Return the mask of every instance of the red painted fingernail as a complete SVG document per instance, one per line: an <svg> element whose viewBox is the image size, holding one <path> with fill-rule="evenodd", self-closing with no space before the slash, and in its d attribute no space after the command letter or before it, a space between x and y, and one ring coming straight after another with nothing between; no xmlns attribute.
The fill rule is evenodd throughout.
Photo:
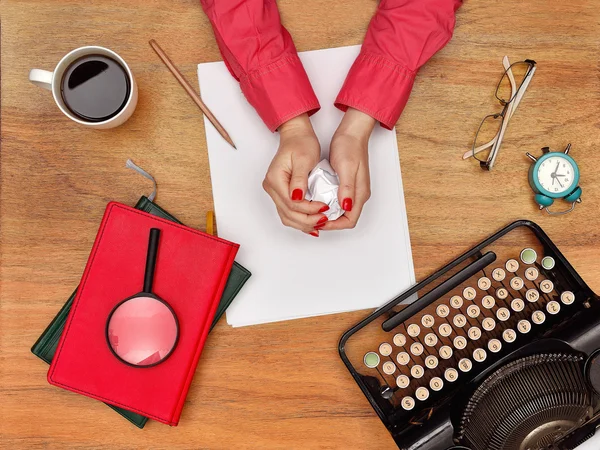
<svg viewBox="0 0 600 450"><path fill-rule="evenodd" d="M302 200L303 196L303 191L300 189L294 189L292 193L292 200L297 201L298 201Z"/></svg>
<svg viewBox="0 0 600 450"><path fill-rule="evenodd" d="M317 238L319 237L319 233L317 232L310 232L309 234L314 237L318 237Z"/></svg>
<svg viewBox="0 0 600 450"><path fill-rule="evenodd" d="M322 213L329 210L329 206L326 205L324 206L317 212Z"/></svg>
<svg viewBox="0 0 600 450"><path fill-rule="evenodd" d="M350 198L345 198L342 203L342 208L346 211L351 211L352 209L352 199Z"/></svg>
<svg viewBox="0 0 600 450"><path fill-rule="evenodd" d="M322 217L318 220L317 225L324 224L328 221L328 218L325 216Z"/></svg>
<svg viewBox="0 0 600 450"><path fill-rule="evenodd" d="M323 224L319 224L315 225L314 229L317 230L319 230L326 225L325 224L324 222Z"/></svg>

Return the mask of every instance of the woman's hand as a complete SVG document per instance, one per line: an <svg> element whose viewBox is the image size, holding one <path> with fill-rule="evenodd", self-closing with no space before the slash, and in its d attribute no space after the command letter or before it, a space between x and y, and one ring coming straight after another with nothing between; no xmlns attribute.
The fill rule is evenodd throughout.
<svg viewBox="0 0 600 450"><path fill-rule="evenodd" d="M320 157L320 145L307 114L303 114L288 121L280 126L280 145L278 151L274 157L263 182L263 187L275 203L279 215L284 225L298 229L315 237L319 236L319 230L327 221L327 217L321 213L327 210L328 206L321 202L310 202L305 199L309 172L318 164Z"/></svg>
<svg viewBox="0 0 600 450"><path fill-rule="evenodd" d="M347 212L335 221L325 223L321 230L337 230L355 228L364 205L370 197L370 179L368 161L368 141L376 123L375 119L364 113L355 109L349 108L343 118L331 141L330 150L330 163L339 176L340 184L338 199L342 208Z"/></svg>

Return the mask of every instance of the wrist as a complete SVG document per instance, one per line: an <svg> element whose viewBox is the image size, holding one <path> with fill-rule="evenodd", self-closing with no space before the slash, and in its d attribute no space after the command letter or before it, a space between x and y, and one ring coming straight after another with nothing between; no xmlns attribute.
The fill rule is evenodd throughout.
<svg viewBox="0 0 600 450"><path fill-rule="evenodd" d="M281 124L278 130L282 138L288 136L294 135L309 134L314 134L314 131L308 115L306 112L289 120Z"/></svg>
<svg viewBox="0 0 600 450"><path fill-rule="evenodd" d="M374 118L363 112L353 108L348 108L338 128L338 132L351 136L362 141L368 141L369 138L377 122Z"/></svg>

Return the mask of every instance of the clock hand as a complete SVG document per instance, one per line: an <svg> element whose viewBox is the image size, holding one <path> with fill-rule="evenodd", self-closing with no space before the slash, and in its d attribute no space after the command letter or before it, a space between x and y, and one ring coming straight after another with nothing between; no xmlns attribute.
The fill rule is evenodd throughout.
<svg viewBox="0 0 600 450"><path fill-rule="evenodd" d="M559 177L566 176L566 174L555 174L555 177Z"/></svg>
<svg viewBox="0 0 600 450"><path fill-rule="evenodd" d="M563 187L563 186L559 179L557 178L553 178L556 179L559 184L562 189Z"/></svg>
<svg viewBox="0 0 600 450"><path fill-rule="evenodd" d="M558 171L560 164L560 160L557 164L556 168L554 172L554 174L555 176Z"/></svg>

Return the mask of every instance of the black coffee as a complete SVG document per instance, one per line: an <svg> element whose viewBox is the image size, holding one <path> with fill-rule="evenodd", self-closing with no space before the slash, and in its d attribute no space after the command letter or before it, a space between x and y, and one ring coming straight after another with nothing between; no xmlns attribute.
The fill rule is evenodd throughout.
<svg viewBox="0 0 600 450"><path fill-rule="evenodd" d="M129 79L125 70L119 63L108 57L101 55L87 55L73 62L64 73L61 84L62 99L69 110L80 119L91 122L98 122L110 119L119 113L124 107L128 101L131 89Z"/></svg>

